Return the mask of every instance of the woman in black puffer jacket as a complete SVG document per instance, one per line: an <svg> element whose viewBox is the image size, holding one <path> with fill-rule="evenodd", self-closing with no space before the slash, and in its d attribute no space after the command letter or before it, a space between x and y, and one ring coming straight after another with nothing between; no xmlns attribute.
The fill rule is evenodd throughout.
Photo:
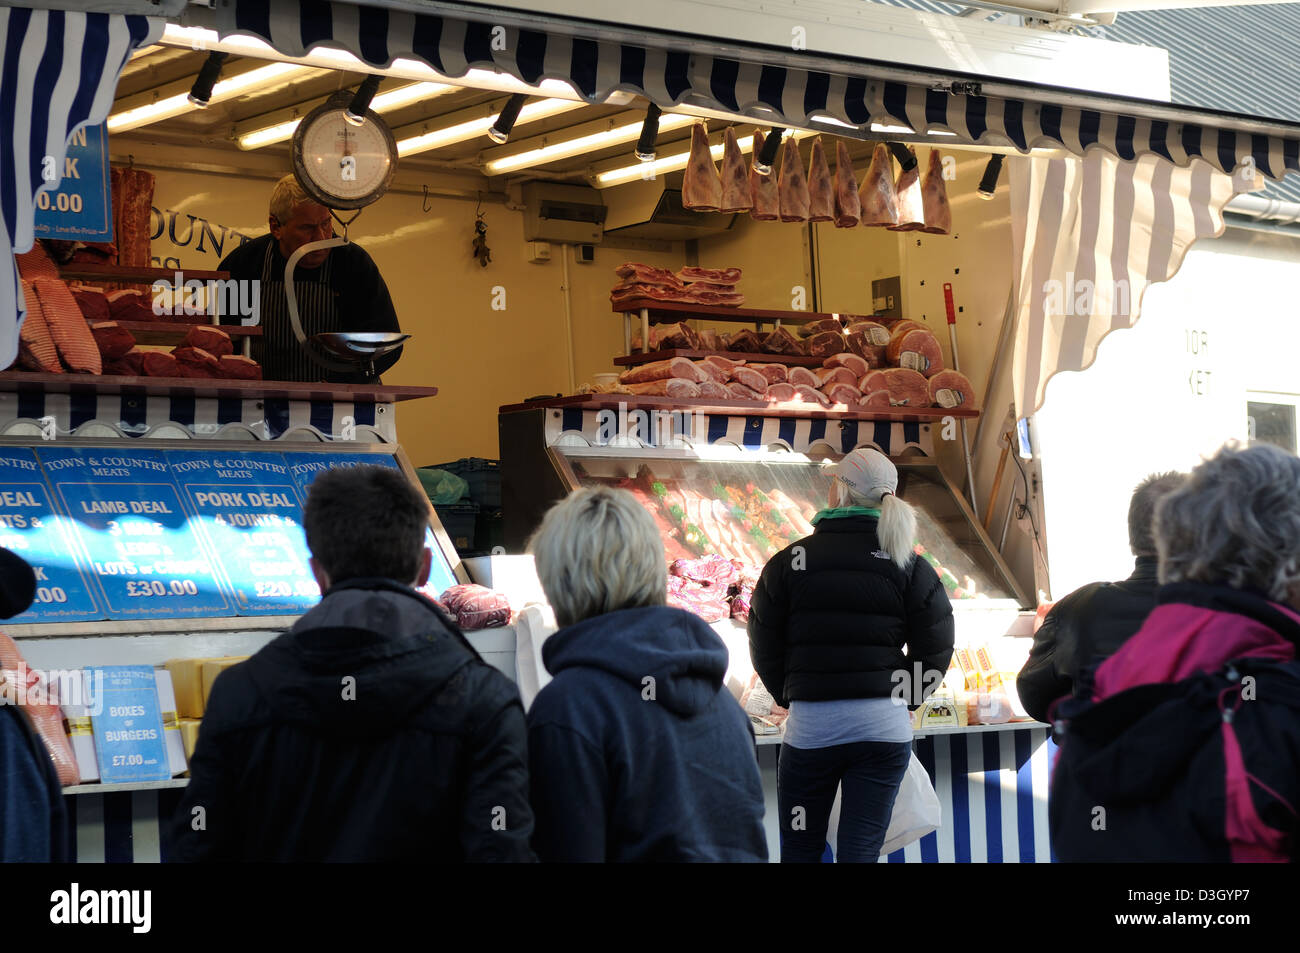
<svg viewBox="0 0 1300 953"><path fill-rule="evenodd" d="M778 771L782 862L820 861L837 786L842 788L838 845L840 862L876 862L887 829L895 797L909 761L912 735L909 708L919 705L944 677L954 648L952 607L934 568L914 555L915 513L896 496L898 469L878 450L854 450L835 467L828 508L813 518L814 534L786 548L767 563L753 594L748 628L753 666L778 703L790 709Z"/></svg>

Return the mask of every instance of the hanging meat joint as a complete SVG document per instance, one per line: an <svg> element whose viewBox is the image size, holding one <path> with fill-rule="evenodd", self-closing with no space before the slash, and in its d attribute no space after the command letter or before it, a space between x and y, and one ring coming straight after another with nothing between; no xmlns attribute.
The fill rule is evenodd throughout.
<svg viewBox="0 0 1300 953"><path fill-rule="evenodd" d="M712 157L705 124L697 123L692 128L692 140L688 163L685 170L682 195L682 203L685 208L697 211L708 212L718 211L722 204L722 184Z"/></svg>
<svg viewBox="0 0 1300 953"><path fill-rule="evenodd" d="M861 207L861 221L864 226L896 226L899 220L899 210L893 178L893 163L887 146L881 142L874 149L871 163L862 184L859 195Z"/></svg>
<svg viewBox="0 0 1300 953"><path fill-rule="evenodd" d="M780 220L784 222L805 222L809 220L810 200L808 185L797 146L792 135L783 142L783 159L778 181L778 190L780 213Z"/></svg>
<svg viewBox="0 0 1300 953"><path fill-rule="evenodd" d="M728 127L724 133L724 148L722 174L721 210L725 212L749 211L753 206L749 178L733 127Z"/></svg>
<svg viewBox="0 0 1300 953"><path fill-rule="evenodd" d="M834 187L820 136L814 139L809 163L808 178L808 187L810 200L809 211L809 221L816 222L834 221L835 216Z"/></svg>
<svg viewBox="0 0 1300 953"><path fill-rule="evenodd" d="M837 228L855 227L859 224L861 216L861 207L856 177L847 147L843 140L838 140L836 145L837 159L834 188L834 221Z"/></svg>
<svg viewBox="0 0 1300 953"><path fill-rule="evenodd" d="M924 219L923 232L950 235L952 224L951 211L944 178L942 157L936 148L930 151L926 177L922 186L922 195Z"/></svg>
<svg viewBox="0 0 1300 953"><path fill-rule="evenodd" d="M902 171L895 185L898 215L896 224L886 226L893 230L905 231L920 229L925 225L924 209L919 164L916 160L915 150L909 147L908 151L913 161L913 166L909 171Z"/></svg>
<svg viewBox="0 0 1300 953"><path fill-rule="evenodd" d="M753 168L763 148L765 134L756 130L753 136L749 182L751 205L751 216L754 220L765 221L774 221L780 218L778 187L775 177L771 173L761 175Z"/></svg>

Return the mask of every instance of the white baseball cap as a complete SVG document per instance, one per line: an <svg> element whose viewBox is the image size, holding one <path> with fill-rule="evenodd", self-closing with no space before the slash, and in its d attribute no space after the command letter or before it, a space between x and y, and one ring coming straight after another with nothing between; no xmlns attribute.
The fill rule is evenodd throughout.
<svg viewBox="0 0 1300 953"><path fill-rule="evenodd" d="M859 448L846 455L833 469L833 476L860 496L874 503L880 501L886 495L896 493L898 474L896 467L885 455L874 449Z"/></svg>

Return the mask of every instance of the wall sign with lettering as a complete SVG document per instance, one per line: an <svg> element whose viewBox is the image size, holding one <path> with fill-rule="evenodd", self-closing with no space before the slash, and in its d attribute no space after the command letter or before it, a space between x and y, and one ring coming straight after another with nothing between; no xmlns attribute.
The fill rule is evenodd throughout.
<svg viewBox="0 0 1300 953"><path fill-rule="evenodd" d="M101 242L111 242L114 236L110 194L110 176L105 125L84 127L74 133L68 145L62 168L55 168L55 157L47 156L40 172L47 183L60 179L57 189L38 192L36 198L37 207L34 218L34 233L39 238Z"/></svg>
<svg viewBox="0 0 1300 953"><path fill-rule="evenodd" d="M153 666L113 666L86 670L89 682L96 682L95 673L102 673L102 697L94 707L100 713L91 715L95 746L101 782L110 783L168 780L172 775L167 752Z"/></svg>
<svg viewBox="0 0 1300 953"><path fill-rule="evenodd" d="M320 592L308 564L309 555L301 525L301 504L297 487L283 458L276 452L165 451L166 458L192 512L200 534L219 557L219 570L239 615L302 613L319 602Z"/></svg>
<svg viewBox="0 0 1300 953"><path fill-rule="evenodd" d="M67 513L105 603L108 618L188 617L232 614L230 604L216 575L212 561L193 531L163 452L143 449L41 447L37 454L63 510Z"/></svg>
<svg viewBox="0 0 1300 953"><path fill-rule="evenodd" d="M77 553L68 519L55 511L44 475L33 450L24 448L0 448L0 545L22 557L32 566L38 580L35 599L30 609L13 618L13 622L56 622L91 621L104 618L95 594L95 586L87 579L83 562Z"/></svg>

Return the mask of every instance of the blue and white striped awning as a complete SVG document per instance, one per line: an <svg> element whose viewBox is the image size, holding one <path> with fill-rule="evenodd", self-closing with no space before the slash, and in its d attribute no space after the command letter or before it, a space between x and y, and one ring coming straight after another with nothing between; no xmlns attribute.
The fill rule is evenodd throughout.
<svg viewBox="0 0 1300 953"><path fill-rule="evenodd" d="M958 83L900 79L901 69L863 62L821 60L809 54L738 48L713 56L697 41L646 32L630 41L624 31L485 10L478 14L456 6L454 16L322 0L225 0L215 11L192 6L182 15L182 23L215 29L223 38L233 34L257 36L285 55L300 56L317 47L341 48L379 70L399 59L419 59L447 77L458 78L475 68L505 72L533 86L546 79L564 81L589 103L600 103L619 91L647 97L665 109L689 104L744 115L791 127L814 128L871 138L870 125L909 126L919 135L941 130L956 135L956 142L1030 150L1037 147L1064 149L1077 155L1100 148L1125 161L1150 153L1182 166L1199 157L1221 171L1232 172L1247 156L1262 173L1275 179L1300 168L1300 126L1201 112L1162 104L1130 102L1039 88L1024 98L974 94ZM848 125L831 128L818 120Z"/></svg>
<svg viewBox="0 0 1300 953"><path fill-rule="evenodd" d="M81 127L103 122L110 112L119 75L133 50L158 39L165 25L160 18L0 7L0 241L14 252L30 251L34 241L35 196L42 189L57 189L62 176L68 139ZM0 266L0 368L8 367L17 357L18 327L25 314L16 263L11 259L8 267ZM58 178L48 183L42 177L46 157L51 157Z"/></svg>

